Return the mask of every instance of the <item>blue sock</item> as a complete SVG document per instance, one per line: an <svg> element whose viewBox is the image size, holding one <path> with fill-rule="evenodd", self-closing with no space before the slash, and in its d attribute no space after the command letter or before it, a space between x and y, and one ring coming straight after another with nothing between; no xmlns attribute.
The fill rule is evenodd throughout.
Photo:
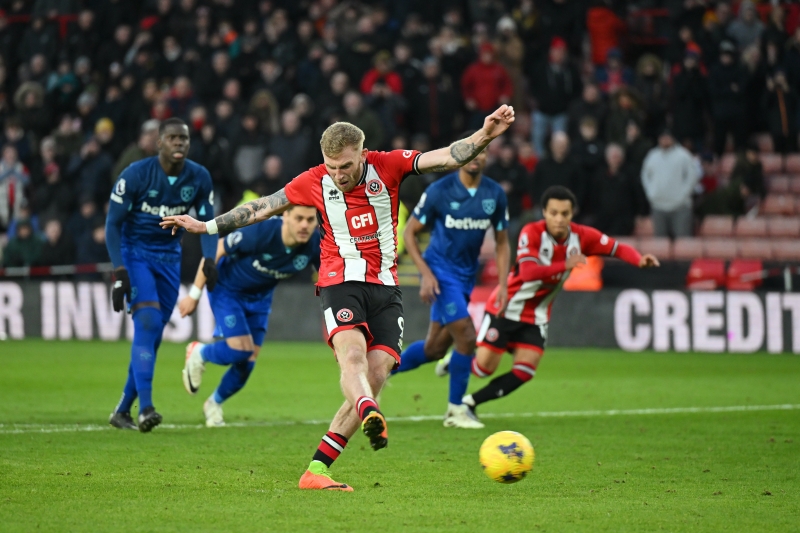
<svg viewBox="0 0 800 533"><path fill-rule="evenodd" d="M431 362L425 355L424 350L425 340L420 340L411 344L402 352L400 365L396 369L392 371L392 374L409 371L415 369L424 364Z"/></svg>
<svg viewBox="0 0 800 533"><path fill-rule="evenodd" d="M255 365L255 361L242 361L232 365L224 375L219 385L213 395L214 401L220 404L240 390L245 384Z"/></svg>
<svg viewBox="0 0 800 533"><path fill-rule="evenodd" d="M160 310L152 307L145 307L136 311L133 316L134 328L134 335L131 353L131 363L136 387L139 397L139 406L140 412L146 408L152 406L152 383L156 359L156 345L163 331L163 324Z"/></svg>
<svg viewBox="0 0 800 533"><path fill-rule="evenodd" d="M130 412L133 403L138 395L137 393L132 363L129 366L128 378L124 387L122 396L119 403L115 409L115 412Z"/></svg>
<svg viewBox="0 0 800 533"><path fill-rule="evenodd" d="M450 381L449 394L449 402L458 405L462 404L462 398L466 393L470 377L473 354L465 355L453 350L449 366Z"/></svg>
<svg viewBox="0 0 800 533"><path fill-rule="evenodd" d="M252 355L251 351L236 350L228 346L224 339L217 342L205 345L201 349L201 355L204 361L220 365L230 365L245 361Z"/></svg>

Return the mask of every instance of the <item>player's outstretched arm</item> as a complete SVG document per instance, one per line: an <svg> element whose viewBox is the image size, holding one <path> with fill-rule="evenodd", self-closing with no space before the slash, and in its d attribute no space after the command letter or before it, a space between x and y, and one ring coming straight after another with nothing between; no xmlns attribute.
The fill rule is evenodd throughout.
<svg viewBox="0 0 800 533"><path fill-rule="evenodd" d="M473 159L495 138L503 134L515 120L514 107L503 105L486 118L482 128L469 137L455 142L448 147L435 150L424 153L420 156L417 164L420 173L433 172L440 172L454 170L463 166Z"/></svg>
<svg viewBox="0 0 800 533"><path fill-rule="evenodd" d="M498 309L498 316L502 316L506 308L508 301L507 279L510 268L510 248L507 230L495 231L496 249L496 262L498 273L499 287L496 304Z"/></svg>
<svg viewBox="0 0 800 533"><path fill-rule="evenodd" d="M239 228L263 221L271 217L284 212L293 205L288 201L285 191L282 189L274 194L245 203L220 216L208 222L201 222L187 215L167 216L162 219L160 226L165 229L171 229L174 235L179 228L183 228L192 233L201 234L205 233L212 234L218 233L227 234Z"/></svg>

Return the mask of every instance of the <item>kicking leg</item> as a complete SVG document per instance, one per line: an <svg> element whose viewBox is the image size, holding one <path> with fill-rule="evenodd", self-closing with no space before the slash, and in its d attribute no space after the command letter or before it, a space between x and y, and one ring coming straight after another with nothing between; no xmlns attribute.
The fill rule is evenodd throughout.
<svg viewBox="0 0 800 533"><path fill-rule="evenodd" d="M357 431L361 421L356 411L350 401L346 400L336 414L329 428L328 432L324 435L307 471L301 478L299 485L300 489L320 489L352 491L350 486L336 482L332 479L328 470L343 451L349 440ZM395 364L395 360L391 355L381 350L372 350L367 354L368 364L368 379L371 390L377 396L385 383L391 369Z"/></svg>

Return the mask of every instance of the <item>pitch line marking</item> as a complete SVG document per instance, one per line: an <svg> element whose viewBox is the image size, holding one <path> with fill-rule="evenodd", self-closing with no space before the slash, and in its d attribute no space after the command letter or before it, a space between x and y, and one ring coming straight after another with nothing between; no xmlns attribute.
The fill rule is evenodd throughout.
<svg viewBox="0 0 800 533"><path fill-rule="evenodd" d="M771 405L701 407L651 408L638 409L562 411L523 413L486 413L481 415L481 419L594 417L642 415L687 414L763 411L800 410L800 404L777 404ZM108 431L116 429L108 425L86 424L46 424L0 423L0 434L50 433ZM320 425L329 424L331 420L306 420L302 421L282 421L238 422L228 423L225 427L275 427L299 425ZM388 422L411 422L438 421L443 418L439 415L423 415L419 416L387 417ZM202 424L160 424L159 429L202 429L206 427Z"/></svg>

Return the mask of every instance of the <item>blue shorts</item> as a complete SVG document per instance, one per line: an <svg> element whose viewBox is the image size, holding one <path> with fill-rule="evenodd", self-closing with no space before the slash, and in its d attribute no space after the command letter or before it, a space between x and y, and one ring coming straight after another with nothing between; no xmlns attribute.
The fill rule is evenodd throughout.
<svg viewBox="0 0 800 533"><path fill-rule="evenodd" d="M440 269L432 268L432 272L437 279L439 285L440 293L431 307L430 320L445 325L470 316L468 310L468 306L470 299L470 295L474 286L474 282L467 283L460 279L454 277Z"/></svg>
<svg viewBox="0 0 800 533"><path fill-rule="evenodd" d="M180 261L162 261L144 256L123 248L122 252L123 264L128 271L131 287L131 296L128 306L129 310L141 302L158 302L161 310L162 320L165 325L169 322L178 297L180 284Z"/></svg>
<svg viewBox="0 0 800 533"><path fill-rule="evenodd" d="M226 338L249 335L251 336L256 346L261 346L267 331L268 316L271 310L272 290L267 295L249 296L227 290L219 284L214 291L208 293L210 303L216 322L215 336Z"/></svg>

